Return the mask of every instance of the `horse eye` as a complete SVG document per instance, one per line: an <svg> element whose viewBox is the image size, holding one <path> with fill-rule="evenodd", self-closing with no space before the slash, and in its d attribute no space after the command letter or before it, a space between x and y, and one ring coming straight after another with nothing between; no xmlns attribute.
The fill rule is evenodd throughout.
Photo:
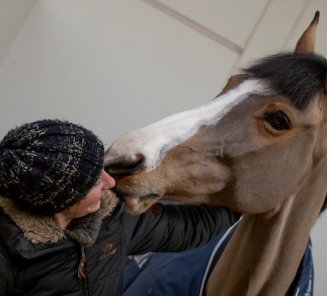
<svg viewBox="0 0 327 296"><path fill-rule="evenodd" d="M286 115L283 112L279 111L274 113L269 113L267 112L264 117L264 120L270 124L272 128L279 131L284 130L288 130L290 127L290 122Z"/></svg>

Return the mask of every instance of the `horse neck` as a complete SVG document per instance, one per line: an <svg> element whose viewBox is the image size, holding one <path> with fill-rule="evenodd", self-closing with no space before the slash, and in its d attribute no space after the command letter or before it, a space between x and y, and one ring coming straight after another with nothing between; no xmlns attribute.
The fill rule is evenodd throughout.
<svg viewBox="0 0 327 296"><path fill-rule="evenodd" d="M226 296L235 295L285 295L295 276L307 245L311 230L318 216L326 195L327 162L323 161L303 184L297 193L285 199L284 202L271 211L260 214L244 215L228 245L214 269L206 285L207 296L220 295Z"/></svg>

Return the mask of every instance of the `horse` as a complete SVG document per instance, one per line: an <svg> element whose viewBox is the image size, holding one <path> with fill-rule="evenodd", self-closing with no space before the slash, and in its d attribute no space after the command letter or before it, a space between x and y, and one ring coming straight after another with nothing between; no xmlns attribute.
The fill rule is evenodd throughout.
<svg viewBox="0 0 327 296"><path fill-rule="evenodd" d="M132 214L138 214L146 210L158 200L163 199L192 204L206 204L224 206L243 214L241 221L206 284L206 295L285 295L294 277L308 242L311 230L325 203L327 188L327 82L327 62L325 58L314 53L316 28L319 20L318 10L312 21L298 41L293 52L283 52L260 59L231 77L219 95L214 99L194 109L175 114L143 128L125 134L113 142L112 146L105 152L105 168L116 180L116 192L126 200L126 210Z"/></svg>

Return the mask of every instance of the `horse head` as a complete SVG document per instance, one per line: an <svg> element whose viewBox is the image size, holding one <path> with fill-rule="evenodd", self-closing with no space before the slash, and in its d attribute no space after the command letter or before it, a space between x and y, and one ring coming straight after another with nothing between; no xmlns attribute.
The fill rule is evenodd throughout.
<svg viewBox="0 0 327 296"><path fill-rule="evenodd" d="M326 59L313 54L314 37L319 15L318 12L311 24L298 42L295 52L279 54L262 59L244 70L239 74L231 77L223 91L213 100L197 108L173 115L146 127L126 134L116 140L106 153L105 160L105 168L116 180L116 191L127 200L128 210L132 213L139 213L145 210L158 199L165 199L198 204L202 203L226 206L243 213L257 213L266 211L275 207L286 197L294 193L326 154L325 131L325 98Z"/></svg>

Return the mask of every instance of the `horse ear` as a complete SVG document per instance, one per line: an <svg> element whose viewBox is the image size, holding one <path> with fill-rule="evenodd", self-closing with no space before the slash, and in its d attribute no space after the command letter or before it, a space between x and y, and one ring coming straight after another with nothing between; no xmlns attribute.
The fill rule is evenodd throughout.
<svg viewBox="0 0 327 296"><path fill-rule="evenodd" d="M316 28L319 20L319 16L320 14L318 10L315 14L314 18L309 26L298 41L295 50L296 53L313 53L314 51L315 46Z"/></svg>

